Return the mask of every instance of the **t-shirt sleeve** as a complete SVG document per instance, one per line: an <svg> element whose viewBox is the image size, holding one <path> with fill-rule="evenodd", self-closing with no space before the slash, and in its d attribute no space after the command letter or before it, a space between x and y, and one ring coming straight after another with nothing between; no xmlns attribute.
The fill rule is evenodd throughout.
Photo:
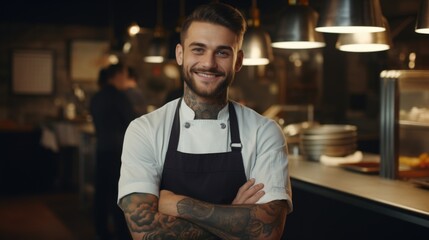
<svg viewBox="0 0 429 240"><path fill-rule="evenodd" d="M132 122L127 129L124 140L122 155L122 161L120 173L120 179L118 185L118 203L121 198L132 193L149 193L158 196L159 194L159 187L162 170L156 156L153 144L154 139L152 139L153 133L153 129L148 122L143 118L138 118Z"/></svg>

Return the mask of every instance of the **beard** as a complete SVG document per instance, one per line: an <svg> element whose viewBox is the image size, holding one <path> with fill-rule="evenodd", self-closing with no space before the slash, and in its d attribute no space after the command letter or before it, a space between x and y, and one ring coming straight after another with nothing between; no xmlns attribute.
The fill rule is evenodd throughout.
<svg viewBox="0 0 429 240"><path fill-rule="evenodd" d="M205 70L203 71L208 72L214 74L220 74L224 75L224 79L213 89L209 90L198 88L196 81L192 75L192 72L198 71L202 69L195 68L191 68L188 72L186 70L182 64L181 70L184 81L190 90L197 95L201 97L208 98L217 98L217 97L227 93L228 88L231 84L235 75L233 71L232 74L225 74L220 72L215 69Z"/></svg>

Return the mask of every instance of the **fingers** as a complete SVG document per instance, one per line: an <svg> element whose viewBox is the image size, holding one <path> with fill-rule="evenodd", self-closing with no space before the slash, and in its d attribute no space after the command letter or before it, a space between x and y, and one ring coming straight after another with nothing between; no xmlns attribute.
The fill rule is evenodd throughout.
<svg viewBox="0 0 429 240"><path fill-rule="evenodd" d="M255 180L256 179L252 178L248 180L245 184L240 187L237 195L243 194L246 191L254 185L255 181Z"/></svg>
<svg viewBox="0 0 429 240"><path fill-rule="evenodd" d="M249 179L242 187L241 186L232 204L253 204L257 202L265 193L264 191L260 191L263 189L264 185L261 183L255 185L255 179L251 178L253 179Z"/></svg>
<svg viewBox="0 0 429 240"><path fill-rule="evenodd" d="M265 196L265 192L263 191L260 191L256 192L256 193L252 195L244 201L244 204L255 204L264 194ZM261 183L262 187L260 189L264 188L263 187L263 186Z"/></svg>

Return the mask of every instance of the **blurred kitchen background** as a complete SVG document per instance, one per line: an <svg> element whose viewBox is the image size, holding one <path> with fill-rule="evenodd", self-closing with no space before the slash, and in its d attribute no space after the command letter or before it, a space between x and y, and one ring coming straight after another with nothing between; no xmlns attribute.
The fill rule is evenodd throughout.
<svg viewBox="0 0 429 240"><path fill-rule="evenodd" d="M91 236L93 230L82 227L91 225L90 206L94 143L93 131L88 106L91 97L98 89L97 83L98 71L107 64L121 61L135 68L139 75L138 82L150 111L163 105L168 92L180 87L180 72L174 58L174 48L179 40L177 31L183 18L197 5L211 1L183 0L149 0L133 1L129 0L83 1L8 1L3 2L0 12L0 169L1 203L20 202L23 196L49 202L60 217L72 240L80 230L84 236ZM416 33L415 26L421 0L380 0L381 10L389 28L389 49L373 52L342 52L336 47L340 34L322 33L324 46L312 49L290 49L272 48L273 56L269 64L244 66L237 75L231 91L231 98L253 108L263 115L273 106L289 106L293 109L312 109L311 115L283 120L282 124L306 121L310 118L320 123L357 125L359 131L358 146L362 151L378 154L380 146L380 71L389 69L402 70L429 70L429 35ZM261 29L268 34L273 42L277 38L279 25L286 8L296 5L308 6L320 13L326 0L293 1L281 0L260 1L244 0L220 1L229 3L241 10L252 26L258 19ZM167 46L163 61L157 62L148 62L143 59L151 53L150 44L160 36ZM6 228L11 229L7 222L0 226L0 238L11 236ZM0 205L1 212L11 205ZM63 204L75 207L70 209L62 208ZM27 238L29 239L68 239L54 238ZM131 26L140 28L130 33ZM49 195L56 192L63 195ZM13 217L2 220L8 222Z"/></svg>

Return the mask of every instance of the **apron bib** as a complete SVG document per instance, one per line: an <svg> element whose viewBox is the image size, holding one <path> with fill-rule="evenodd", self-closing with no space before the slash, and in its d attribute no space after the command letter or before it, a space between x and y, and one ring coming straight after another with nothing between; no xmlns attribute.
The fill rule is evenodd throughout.
<svg viewBox="0 0 429 240"><path fill-rule="evenodd" d="M214 204L231 204L235 197L239 189L247 180L245 174L241 149L241 145L236 114L233 104L231 102L228 104L230 120L231 138L231 152L202 154L194 154L184 153L177 151L178 144L180 133L180 125L179 110L182 98L180 99L176 109L167 152L163 170L160 188L171 191L177 194L183 195Z"/></svg>

